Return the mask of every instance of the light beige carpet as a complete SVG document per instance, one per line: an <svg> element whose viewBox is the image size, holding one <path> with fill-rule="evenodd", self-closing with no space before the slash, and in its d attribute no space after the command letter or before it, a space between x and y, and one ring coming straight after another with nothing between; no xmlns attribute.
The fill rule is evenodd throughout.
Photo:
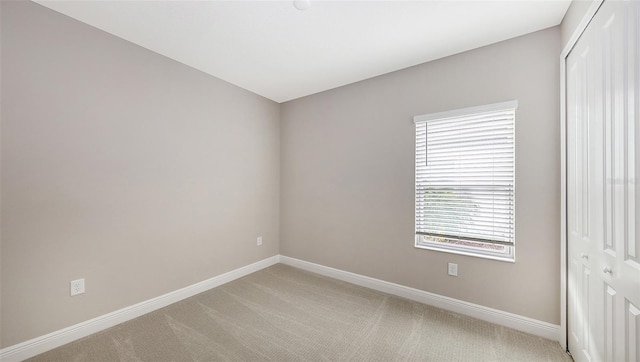
<svg viewBox="0 0 640 362"><path fill-rule="evenodd" d="M37 356L32 361L207 361L222 360L245 361L572 361L556 342L537 337L386 294L279 264L138 318Z"/></svg>

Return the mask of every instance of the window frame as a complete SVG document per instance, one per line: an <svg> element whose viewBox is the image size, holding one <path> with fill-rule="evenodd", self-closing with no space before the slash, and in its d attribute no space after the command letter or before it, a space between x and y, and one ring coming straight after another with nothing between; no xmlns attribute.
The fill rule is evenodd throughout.
<svg viewBox="0 0 640 362"><path fill-rule="evenodd" d="M510 101L465 108L454 110L421 115L414 117L414 123L416 126L414 156L415 167L414 172L414 198L415 202L414 207L414 240L416 248L438 251L508 262L515 262L515 197L516 193L515 186L515 176L516 172L515 167L516 152L515 137L516 117L515 112L518 107L518 100ZM513 245L507 245L499 241L489 242L485 242L485 244L499 245L504 245L504 251L499 251L470 246L458 245L451 243L424 240L426 236L418 233L418 195L417 191L418 187L417 168L418 170L417 158L418 154L417 150L419 146L417 138L418 125L432 121L466 117L487 113L505 111L513 111L513 191L513 220L512 224L513 232ZM455 236L449 240L459 240L470 242L476 242L473 239L461 237L458 239Z"/></svg>

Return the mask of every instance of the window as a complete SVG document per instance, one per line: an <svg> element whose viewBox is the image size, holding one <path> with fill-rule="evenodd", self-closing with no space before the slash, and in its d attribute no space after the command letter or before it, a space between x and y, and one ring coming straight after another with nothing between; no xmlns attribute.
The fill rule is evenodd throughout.
<svg viewBox="0 0 640 362"><path fill-rule="evenodd" d="M515 193L515 113L517 101L502 103L413 117L416 126L415 183L415 247L508 261L515 261L514 197Z"/></svg>

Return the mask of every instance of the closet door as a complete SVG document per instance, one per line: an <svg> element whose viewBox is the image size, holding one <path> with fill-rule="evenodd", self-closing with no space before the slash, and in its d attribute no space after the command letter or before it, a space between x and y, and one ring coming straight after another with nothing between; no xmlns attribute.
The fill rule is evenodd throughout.
<svg viewBox="0 0 640 362"><path fill-rule="evenodd" d="M576 361L640 361L640 195L638 178L640 174L640 1L607 1L603 4L567 58L567 146L568 314L568 347Z"/></svg>

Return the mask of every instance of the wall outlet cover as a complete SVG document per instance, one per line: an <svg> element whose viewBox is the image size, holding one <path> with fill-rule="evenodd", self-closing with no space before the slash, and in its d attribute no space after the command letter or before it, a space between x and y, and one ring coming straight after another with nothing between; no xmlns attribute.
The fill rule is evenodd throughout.
<svg viewBox="0 0 640 362"><path fill-rule="evenodd" d="M458 276L458 265L454 263L448 263L448 275L453 276Z"/></svg>
<svg viewBox="0 0 640 362"><path fill-rule="evenodd" d="M85 293L85 280L83 279L78 279L70 282L70 295L73 296Z"/></svg>

